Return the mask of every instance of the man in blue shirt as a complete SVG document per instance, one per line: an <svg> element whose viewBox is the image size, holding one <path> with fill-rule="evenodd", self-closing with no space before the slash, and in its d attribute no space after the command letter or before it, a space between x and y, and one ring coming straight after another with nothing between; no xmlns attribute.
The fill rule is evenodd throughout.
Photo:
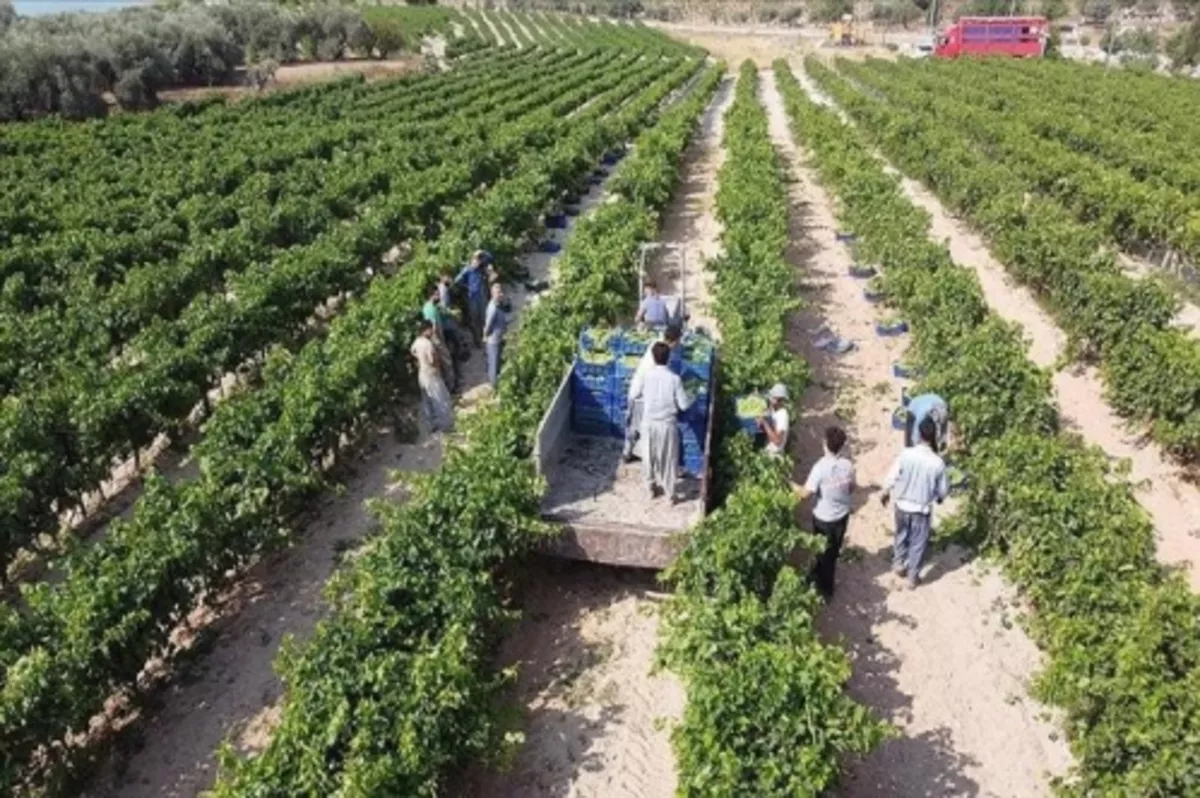
<svg viewBox="0 0 1200 798"><path fill-rule="evenodd" d="M470 262L455 278L455 284L465 284L467 291L467 309L468 321L476 346L482 346L483 330L488 299L486 266L490 263L490 257L480 249L473 254Z"/></svg>
<svg viewBox="0 0 1200 798"><path fill-rule="evenodd" d="M635 323L643 323L649 326L666 326L670 320L670 316L666 303L659 294L655 283L651 281L646 281L644 288L645 293L635 318Z"/></svg>
<svg viewBox="0 0 1200 798"><path fill-rule="evenodd" d="M936 430L936 439L933 445L935 452L945 452L947 440L948 414L948 405L939 395L931 393L925 393L912 398L909 403L905 429L905 447L912 447L919 443L918 431L921 423L927 417L933 420Z"/></svg>

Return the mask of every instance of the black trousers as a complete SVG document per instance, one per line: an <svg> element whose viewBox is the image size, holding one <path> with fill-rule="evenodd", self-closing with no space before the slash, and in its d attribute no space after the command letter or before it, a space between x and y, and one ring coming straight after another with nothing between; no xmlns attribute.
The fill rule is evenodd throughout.
<svg viewBox="0 0 1200 798"><path fill-rule="evenodd" d="M849 516L830 522L820 520L814 516L812 520L814 533L824 536L826 541L825 550L816 558L811 570L811 577L817 590L827 599L833 596L836 565L845 538Z"/></svg>

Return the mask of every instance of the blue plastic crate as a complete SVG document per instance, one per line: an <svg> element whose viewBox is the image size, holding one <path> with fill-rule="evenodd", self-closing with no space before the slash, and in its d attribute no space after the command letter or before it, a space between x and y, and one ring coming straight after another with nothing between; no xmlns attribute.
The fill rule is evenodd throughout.
<svg viewBox="0 0 1200 798"><path fill-rule="evenodd" d="M595 394L600 393L611 395L616 392L617 386L614 380L614 373L611 367L604 369L598 368L591 364L584 364L578 360L572 376L572 393L586 392Z"/></svg>
<svg viewBox="0 0 1200 798"><path fill-rule="evenodd" d="M624 331L619 328L595 328L587 327L580 332L579 347L581 351L606 351L616 355L621 354Z"/></svg>
<svg viewBox="0 0 1200 798"><path fill-rule="evenodd" d="M712 374L711 363L700 363L685 361L684 360L680 374L685 381L691 379L699 380L705 383L710 381Z"/></svg>
<svg viewBox="0 0 1200 798"><path fill-rule="evenodd" d="M620 354L642 356L653 343L659 339L659 331L638 331L634 330L625 333L620 343Z"/></svg>

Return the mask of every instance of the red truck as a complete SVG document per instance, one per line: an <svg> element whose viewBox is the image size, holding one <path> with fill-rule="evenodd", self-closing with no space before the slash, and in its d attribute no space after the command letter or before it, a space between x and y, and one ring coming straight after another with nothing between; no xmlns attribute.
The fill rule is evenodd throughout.
<svg viewBox="0 0 1200 798"><path fill-rule="evenodd" d="M963 56L983 56L1002 55L1014 57L1041 57L1044 53L1046 37L1048 31L1047 20L1042 17L962 17L937 38L933 51L934 57L951 59Z"/></svg>

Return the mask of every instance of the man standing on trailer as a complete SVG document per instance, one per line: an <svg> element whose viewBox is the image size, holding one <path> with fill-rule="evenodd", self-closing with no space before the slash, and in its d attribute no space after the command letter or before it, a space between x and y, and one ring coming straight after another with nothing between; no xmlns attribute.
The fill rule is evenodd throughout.
<svg viewBox="0 0 1200 798"><path fill-rule="evenodd" d="M656 342L651 349L654 365L631 395L631 399L643 401L643 415L642 432L647 442L647 456L643 466L644 479L651 498L658 498L664 489L673 504L678 501L675 491L680 457L680 442L677 421L679 414L687 410L691 403L683 388L681 378L668 368L670 348L665 342Z"/></svg>
<svg viewBox="0 0 1200 798"><path fill-rule="evenodd" d="M482 347L483 333L488 296L486 267L490 264L490 257L483 250L477 250L466 267L455 278L455 284L465 284L467 291L467 315L473 338L477 347Z"/></svg>
<svg viewBox="0 0 1200 798"><path fill-rule="evenodd" d="M640 361L631 380L628 395L628 406L625 419L625 442L623 456L624 462L629 463L635 459L635 449L640 436L643 414L644 401L634 396L640 396L642 384L646 375L654 366L653 344L647 348ZM676 325L669 325L660 340L673 350L681 341L681 328Z"/></svg>
<svg viewBox="0 0 1200 798"><path fill-rule="evenodd" d="M670 314L665 300L660 296L656 285L653 281L647 280L644 285L644 298L640 305L635 318L635 323L644 324L654 327L665 326L670 322Z"/></svg>
<svg viewBox="0 0 1200 798"><path fill-rule="evenodd" d="M451 430L453 425L452 399L443 380L438 355L433 341L434 325L426 319L422 319L419 334L411 348L411 352L418 364L418 382L422 396L421 408L433 432Z"/></svg>
<svg viewBox="0 0 1200 798"><path fill-rule="evenodd" d="M884 483L880 502L886 507L894 490L896 494L893 570L900 576L907 575L910 587L915 588L920 582L919 574L931 530L932 508L934 502L941 504L950 493L945 463L934 450L937 439L937 428L933 418L925 417L918 424L919 444L904 449L892 466Z"/></svg>
<svg viewBox="0 0 1200 798"><path fill-rule="evenodd" d="M934 451L943 453L946 449L948 425L948 404L939 395L932 393L925 393L912 398L908 404L905 426L905 447L916 446L919 442L917 431L922 420L929 416L936 425L936 439Z"/></svg>

